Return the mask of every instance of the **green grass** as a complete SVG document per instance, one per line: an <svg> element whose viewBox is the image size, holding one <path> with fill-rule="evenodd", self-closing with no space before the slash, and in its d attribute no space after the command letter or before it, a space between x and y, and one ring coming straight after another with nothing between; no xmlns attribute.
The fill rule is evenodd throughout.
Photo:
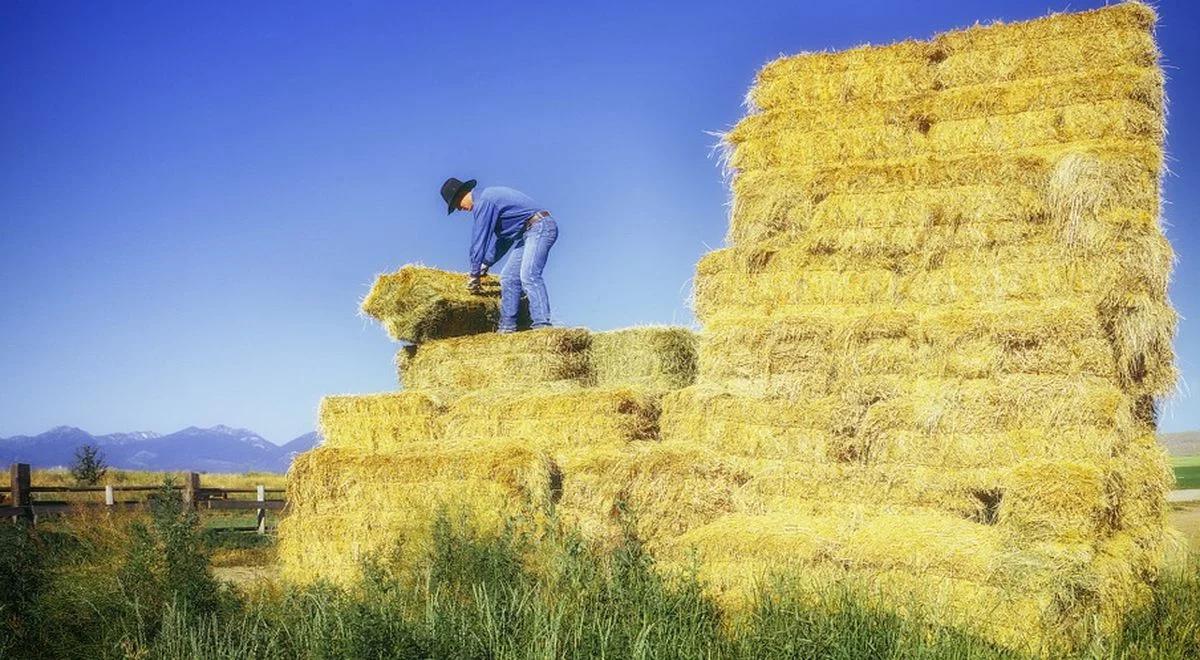
<svg viewBox="0 0 1200 660"><path fill-rule="evenodd" d="M1186 457L1174 457L1171 462L1174 469L1177 489L1191 489L1200 488L1200 456L1190 456Z"/></svg>
<svg viewBox="0 0 1200 660"><path fill-rule="evenodd" d="M365 562L362 588L350 591L323 585L300 587L281 585L244 592L217 585L211 574L211 553L231 551L272 552L269 536L230 537L205 530L197 517L177 503L157 507L152 515L98 516L31 528L0 524L0 528L0 657L131 658L806 658L1015 658L1017 654L921 618L919 612L907 618L869 608L847 592L830 592L818 601L792 595L784 582L765 593L760 605L735 625L726 620L693 576L665 579L635 539L628 537L615 549L602 550L561 531L533 539L512 531L487 538L460 524L438 521L430 552L414 566L380 558ZM1169 575L1157 585L1151 607L1132 614L1121 635L1096 641L1080 651L1080 657L1186 657L1200 646L1200 560Z"/></svg>

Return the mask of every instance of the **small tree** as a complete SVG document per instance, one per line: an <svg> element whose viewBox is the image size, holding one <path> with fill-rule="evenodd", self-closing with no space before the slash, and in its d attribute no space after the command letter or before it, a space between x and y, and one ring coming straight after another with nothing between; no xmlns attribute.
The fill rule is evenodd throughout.
<svg viewBox="0 0 1200 660"><path fill-rule="evenodd" d="M85 444L76 449L74 462L70 468L70 472L77 483L84 485L96 485L101 481L108 471L108 467L98 446L91 444Z"/></svg>

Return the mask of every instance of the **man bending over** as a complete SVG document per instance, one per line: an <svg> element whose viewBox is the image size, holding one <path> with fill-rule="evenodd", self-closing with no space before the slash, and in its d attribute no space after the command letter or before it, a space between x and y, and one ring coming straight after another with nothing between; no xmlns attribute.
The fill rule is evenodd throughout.
<svg viewBox="0 0 1200 660"><path fill-rule="evenodd" d="M496 186L483 188L477 196L474 191L477 182L473 179L464 182L450 177L442 184L441 194L448 207L448 215L458 209L471 212L474 220L469 257L470 266L468 288L473 293L480 293L480 279L498 260L512 252L500 274L501 293L499 333L516 332L519 304L522 293L528 298L532 328L550 327L550 305L543 277L543 271L551 248L556 240L558 231L555 219L526 195L511 188Z"/></svg>

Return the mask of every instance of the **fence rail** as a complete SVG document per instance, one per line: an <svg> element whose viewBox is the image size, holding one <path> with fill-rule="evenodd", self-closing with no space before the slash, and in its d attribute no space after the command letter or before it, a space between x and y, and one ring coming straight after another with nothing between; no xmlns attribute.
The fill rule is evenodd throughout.
<svg viewBox="0 0 1200 660"><path fill-rule="evenodd" d="M120 493L150 492L161 490L162 486L36 486L31 483L31 469L29 464L11 464L9 486L0 488L0 519L27 520L36 523L39 516L52 515L68 515L84 509L127 510L145 509L149 504L146 500L117 500L116 495ZM285 510L287 503L285 498L268 499L267 494L284 494L284 489L266 487L260 484L254 488L227 488L201 487L200 473L188 473L183 484L171 488L181 492L185 503L194 509L221 510L252 510L257 512L256 527L234 527L229 530L266 532L266 512ZM31 496L38 493L104 493L104 502L86 501L79 502L36 500ZM228 499L230 495L254 494L255 500Z"/></svg>

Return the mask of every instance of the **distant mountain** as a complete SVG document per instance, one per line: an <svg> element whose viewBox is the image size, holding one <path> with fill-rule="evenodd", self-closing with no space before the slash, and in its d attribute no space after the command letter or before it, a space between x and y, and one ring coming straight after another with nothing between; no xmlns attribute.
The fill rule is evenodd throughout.
<svg viewBox="0 0 1200 660"><path fill-rule="evenodd" d="M1187 456L1200 455L1200 431L1186 431L1188 432L1166 433L1159 434L1160 441L1167 449L1168 453L1172 456Z"/></svg>
<svg viewBox="0 0 1200 660"><path fill-rule="evenodd" d="M277 472L285 472L291 464L295 457L315 447L321 443L322 439L319 433L315 432L311 432L298 437L279 447L280 454L277 457L276 462Z"/></svg>
<svg viewBox="0 0 1200 660"><path fill-rule="evenodd" d="M252 471L285 472L296 455L319 444L320 436L315 433L305 434L281 446L269 442L253 431L220 425L209 428L190 427L165 435L145 431L94 436L79 428L62 426L35 436L17 436L0 439L0 466L15 462L29 463L36 467L69 466L74 459L74 451L82 445L91 443L100 447L106 463L115 468L147 470L184 470L200 472L243 472Z"/></svg>

